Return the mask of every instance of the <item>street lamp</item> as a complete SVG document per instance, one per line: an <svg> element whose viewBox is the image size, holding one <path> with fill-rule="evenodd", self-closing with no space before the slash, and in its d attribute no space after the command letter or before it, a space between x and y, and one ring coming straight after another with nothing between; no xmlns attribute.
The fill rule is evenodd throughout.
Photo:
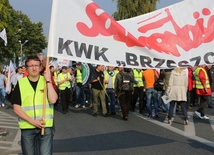
<svg viewBox="0 0 214 155"><path fill-rule="evenodd" d="M20 61L22 64L22 51L23 47L28 41L29 40L24 40L26 41L22 44L21 40L17 41L19 42L21 47L20 52Z"/></svg>

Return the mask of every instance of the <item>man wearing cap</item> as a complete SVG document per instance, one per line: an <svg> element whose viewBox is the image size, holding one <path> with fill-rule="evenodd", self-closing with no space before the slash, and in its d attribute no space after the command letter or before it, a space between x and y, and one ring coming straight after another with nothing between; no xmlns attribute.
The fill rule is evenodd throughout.
<svg viewBox="0 0 214 155"><path fill-rule="evenodd" d="M62 71L58 76L58 84L60 92L61 101L62 107L62 113L65 114L67 113L69 104L70 97L70 93L71 83L70 85L71 78L70 74L67 71L67 67L65 66L62 67Z"/></svg>

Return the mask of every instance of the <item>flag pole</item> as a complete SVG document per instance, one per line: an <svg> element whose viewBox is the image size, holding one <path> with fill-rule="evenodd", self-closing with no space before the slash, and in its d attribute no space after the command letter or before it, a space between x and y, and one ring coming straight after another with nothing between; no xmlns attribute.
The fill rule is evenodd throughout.
<svg viewBox="0 0 214 155"><path fill-rule="evenodd" d="M43 107L42 116L42 120L45 124L46 107L46 103L47 93L47 85L45 80L44 82L44 88L43 103ZM45 70L46 72L50 72L49 69L48 65L49 67L49 57L46 57L46 63ZM44 135L44 129L46 128L42 128L41 131L41 135Z"/></svg>

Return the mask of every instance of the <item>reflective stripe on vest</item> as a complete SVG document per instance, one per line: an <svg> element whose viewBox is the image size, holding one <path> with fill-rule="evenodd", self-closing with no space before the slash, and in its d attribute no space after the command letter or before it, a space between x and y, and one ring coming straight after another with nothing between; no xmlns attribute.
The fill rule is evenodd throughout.
<svg viewBox="0 0 214 155"><path fill-rule="evenodd" d="M139 81L137 82L141 85L139 86L144 86L143 80L142 79L142 75L143 71L138 72L135 68L133 72L134 72L134 77L135 81ZM137 87L138 85L139 84L134 84L133 87Z"/></svg>
<svg viewBox="0 0 214 155"><path fill-rule="evenodd" d="M21 100L21 107L25 112L27 115L33 119L40 119L42 118L43 106L43 102L44 88L45 80L43 76L40 76L39 80L37 84L36 90L35 92L29 81L27 77L23 78L18 81L20 90ZM45 127L52 127L53 125L53 113L54 113L52 104L49 104L48 99L46 98L45 125ZM34 126L28 122L20 118L18 120L19 128L22 129L32 129L36 127Z"/></svg>
<svg viewBox="0 0 214 155"><path fill-rule="evenodd" d="M77 69L76 82L77 83L82 83L82 74L80 70L78 69Z"/></svg>
<svg viewBox="0 0 214 155"><path fill-rule="evenodd" d="M65 87L70 88L71 88L71 85L69 81L67 81L65 82L60 85L59 86L60 91L61 90L65 90L67 88ZM61 72L59 75L60 81L63 81L65 78L63 74ZM70 79L70 74L68 73L66 73L66 77Z"/></svg>
<svg viewBox="0 0 214 155"><path fill-rule="evenodd" d="M208 76L206 70L200 67L198 67L195 71L195 75L196 85L196 89L204 89L204 87L201 82L198 76L199 76L199 73L201 69L205 74L206 80L206 88L210 88L210 86Z"/></svg>

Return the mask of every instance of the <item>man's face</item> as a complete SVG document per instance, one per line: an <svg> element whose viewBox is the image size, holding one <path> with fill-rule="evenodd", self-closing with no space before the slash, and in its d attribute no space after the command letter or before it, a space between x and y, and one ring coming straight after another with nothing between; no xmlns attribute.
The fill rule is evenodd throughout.
<svg viewBox="0 0 214 155"><path fill-rule="evenodd" d="M123 67L118 67L118 70L121 71L123 70Z"/></svg>
<svg viewBox="0 0 214 155"><path fill-rule="evenodd" d="M105 66L104 65L100 65L101 67L101 71L105 71Z"/></svg>
<svg viewBox="0 0 214 155"><path fill-rule="evenodd" d="M82 66L80 65L76 65L76 68L80 70L82 69Z"/></svg>
<svg viewBox="0 0 214 155"><path fill-rule="evenodd" d="M62 73L65 74L66 74L68 70L64 68L63 70L62 68Z"/></svg>
<svg viewBox="0 0 214 155"><path fill-rule="evenodd" d="M21 68L20 69L19 67L18 72L20 75L23 71L23 69Z"/></svg>
<svg viewBox="0 0 214 155"><path fill-rule="evenodd" d="M113 71L114 69L114 67L113 66L109 66L108 69L109 71Z"/></svg>
<svg viewBox="0 0 214 155"><path fill-rule="evenodd" d="M40 75L41 67L41 65L39 61L31 60L27 63L27 67L26 68L29 75L29 76L33 76L34 77Z"/></svg>
<svg viewBox="0 0 214 155"><path fill-rule="evenodd" d="M53 74L54 71L54 68L53 66L50 70Z"/></svg>
<svg viewBox="0 0 214 155"><path fill-rule="evenodd" d="M25 73L26 69L27 68L23 66L22 68L22 72Z"/></svg>

